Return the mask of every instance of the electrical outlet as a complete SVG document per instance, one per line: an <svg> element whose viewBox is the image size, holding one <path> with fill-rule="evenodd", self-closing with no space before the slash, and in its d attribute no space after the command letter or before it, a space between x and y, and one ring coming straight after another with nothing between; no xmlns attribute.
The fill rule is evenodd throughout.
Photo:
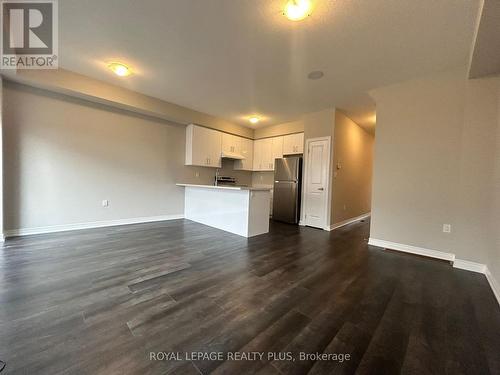
<svg viewBox="0 0 500 375"><path fill-rule="evenodd" d="M443 224L443 232L446 233L451 233L451 224Z"/></svg>
<svg viewBox="0 0 500 375"><path fill-rule="evenodd" d="M344 210L348 209L347 208L346 204L344 204L343 207Z"/></svg>
<svg viewBox="0 0 500 375"><path fill-rule="evenodd" d="M199 172L195 172L195 177L199 178L200 175Z"/></svg>
<svg viewBox="0 0 500 375"><path fill-rule="evenodd" d="M103 200L102 203L102 207L103 207L107 208L109 205L109 201L106 199L107 200Z"/></svg>

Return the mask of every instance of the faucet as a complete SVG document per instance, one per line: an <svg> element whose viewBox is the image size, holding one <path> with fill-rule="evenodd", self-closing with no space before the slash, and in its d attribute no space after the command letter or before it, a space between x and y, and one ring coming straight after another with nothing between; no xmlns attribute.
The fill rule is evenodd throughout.
<svg viewBox="0 0 500 375"><path fill-rule="evenodd" d="M219 170L217 167L215 174L215 177L214 186L218 186Z"/></svg>

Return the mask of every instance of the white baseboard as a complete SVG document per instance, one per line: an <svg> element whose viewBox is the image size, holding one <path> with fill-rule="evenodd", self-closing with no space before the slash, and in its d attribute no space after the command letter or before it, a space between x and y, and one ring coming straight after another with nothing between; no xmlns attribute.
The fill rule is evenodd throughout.
<svg viewBox="0 0 500 375"><path fill-rule="evenodd" d="M38 234L42 234L77 230L97 228L115 226L133 224L172 220L185 218L183 214L178 214L176 215L167 215L148 217L141 217L135 218L104 221L80 223L69 224L49 226L44 227L24 228L10 230L6 230L4 234L6 238L16 236L22 236Z"/></svg>
<svg viewBox="0 0 500 375"><path fill-rule="evenodd" d="M494 294L500 306L500 284L491 273L488 268L487 265L483 264L455 258L455 254L408 245L372 238L370 238L368 244L379 247L404 252L440 259L453 262L453 267L459 269L481 273L485 275Z"/></svg>
<svg viewBox="0 0 500 375"><path fill-rule="evenodd" d="M367 218L371 216L371 213L369 212L364 214L363 214L356 217L350 218L334 224L329 227L324 229L330 231L347 225L353 223Z"/></svg>
<svg viewBox="0 0 500 375"><path fill-rule="evenodd" d="M500 284L491 273L486 265L484 273L496 298L499 305L500 305Z"/></svg>
<svg viewBox="0 0 500 375"><path fill-rule="evenodd" d="M455 268L476 272L485 274L486 266L487 265L478 263L460 259L455 259L453 263L453 267Z"/></svg>
<svg viewBox="0 0 500 375"><path fill-rule="evenodd" d="M452 267L465 270L484 274L495 296L497 301L500 306L500 285L498 282L488 269L487 265L478 263L459 259L455 259Z"/></svg>
<svg viewBox="0 0 500 375"><path fill-rule="evenodd" d="M424 256L445 260L450 261L455 261L455 255L451 253L443 252L435 250L418 247L415 246L398 243L372 238L369 238L368 244L371 245L388 249L393 250Z"/></svg>

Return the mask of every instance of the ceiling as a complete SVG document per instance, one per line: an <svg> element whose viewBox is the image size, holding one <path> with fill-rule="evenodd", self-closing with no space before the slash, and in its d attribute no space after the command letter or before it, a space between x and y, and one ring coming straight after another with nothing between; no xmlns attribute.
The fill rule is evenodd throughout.
<svg viewBox="0 0 500 375"><path fill-rule="evenodd" d="M314 0L313 14L304 21L292 22L281 15L285 0L75 0L59 1L59 50L61 67L171 102L254 128L295 120L302 114L336 106L341 109L355 121L369 129L373 127L375 106L366 92L377 87L467 64L480 0ZM135 71L132 76L121 78L114 75L106 68L106 63L115 60L128 64ZM324 78L310 81L306 75L315 70L324 71ZM263 120L255 126L246 120L252 114L259 114Z"/></svg>

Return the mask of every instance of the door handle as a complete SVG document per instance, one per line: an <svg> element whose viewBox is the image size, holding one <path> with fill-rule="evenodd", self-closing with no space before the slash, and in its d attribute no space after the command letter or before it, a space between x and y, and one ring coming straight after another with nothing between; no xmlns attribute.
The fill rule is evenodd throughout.
<svg viewBox="0 0 500 375"><path fill-rule="evenodd" d="M325 189L323 188L318 188L318 190L323 191Z"/></svg>

